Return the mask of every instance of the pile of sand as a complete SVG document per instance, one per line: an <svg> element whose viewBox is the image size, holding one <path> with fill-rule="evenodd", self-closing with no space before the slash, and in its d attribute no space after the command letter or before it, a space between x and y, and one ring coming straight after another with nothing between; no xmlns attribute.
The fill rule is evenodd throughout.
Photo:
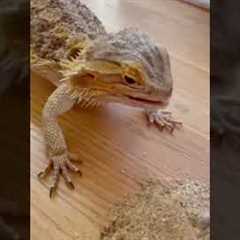
<svg viewBox="0 0 240 240"><path fill-rule="evenodd" d="M111 212L111 224L103 230L101 239L104 240L200 240L198 239L205 240L210 239L209 234L209 224L207 221L207 216L209 209L209 187L198 182L188 181L169 186L158 181L151 181L144 182L141 187L141 191L131 196L129 196L120 203L115 206Z"/></svg>

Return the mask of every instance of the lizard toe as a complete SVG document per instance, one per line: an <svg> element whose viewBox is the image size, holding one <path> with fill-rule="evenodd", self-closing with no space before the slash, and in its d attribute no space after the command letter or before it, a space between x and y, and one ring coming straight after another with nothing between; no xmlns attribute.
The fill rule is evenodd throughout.
<svg viewBox="0 0 240 240"><path fill-rule="evenodd" d="M165 111L160 111L154 112L148 111L146 112L148 120L150 124L154 124L158 127L160 131L163 131L163 129L167 129L171 134L173 133L175 129L183 125L182 124L182 123L173 119L172 114L171 112Z"/></svg>
<svg viewBox="0 0 240 240"><path fill-rule="evenodd" d="M39 179L43 179L49 174L53 167L53 163L54 162L50 161L47 166L43 171L39 172L37 176L38 176Z"/></svg>
<svg viewBox="0 0 240 240"><path fill-rule="evenodd" d="M75 188L70 176L69 175L69 171L66 166L66 162L65 162L61 164L61 168L62 174L64 178L66 184L70 189L74 189Z"/></svg>
<svg viewBox="0 0 240 240"><path fill-rule="evenodd" d="M74 165L70 160L67 160L66 162L66 166L72 171L80 174L81 176L82 174L79 168Z"/></svg>

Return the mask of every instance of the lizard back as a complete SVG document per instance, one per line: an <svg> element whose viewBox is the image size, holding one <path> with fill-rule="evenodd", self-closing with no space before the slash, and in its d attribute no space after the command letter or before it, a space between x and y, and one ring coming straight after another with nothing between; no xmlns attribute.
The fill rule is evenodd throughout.
<svg viewBox="0 0 240 240"><path fill-rule="evenodd" d="M70 49L74 47L74 44L79 44L83 43L89 39L93 40L99 36L106 34L106 31L101 22L89 8L78 0L31 0L31 48L32 52L36 57L48 60L53 60L58 62L61 59L66 58L66 54Z"/></svg>

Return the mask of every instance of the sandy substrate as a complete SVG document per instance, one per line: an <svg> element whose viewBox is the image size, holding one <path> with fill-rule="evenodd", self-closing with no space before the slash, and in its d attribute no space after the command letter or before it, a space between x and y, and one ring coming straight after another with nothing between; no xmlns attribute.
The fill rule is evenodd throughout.
<svg viewBox="0 0 240 240"><path fill-rule="evenodd" d="M209 224L208 220L209 204L209 187L198 182L188 181L169 186L158 181L149 180L142 184L141 189L138 193L129 196L113 208L111 212L111 224L105 228L102 234L102 240L167 240L171 239L178 240L205 240L209 239Z"/></svg>

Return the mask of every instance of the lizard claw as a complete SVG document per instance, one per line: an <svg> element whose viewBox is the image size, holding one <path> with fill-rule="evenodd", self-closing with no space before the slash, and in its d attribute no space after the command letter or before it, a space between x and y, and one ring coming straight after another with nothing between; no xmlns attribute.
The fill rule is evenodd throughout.
<svg viewBox="0 0 240 240"><path fill-rule="evenodd" d="M51 198L53 198L54 193L55 194L57 187L56 186L52 186L50 187L49 196Z"/></svg>
<svg viewBox="0 0 240 240"><path fill-rule="evenodd" d="M51 170L53 166L52 161L50 161L46 168L42 171L37 174L39 175L37 175L39 179L43 179L48 175Z"/></svg>
<svg viewBox="0 0 240 240"><path fill-rule="evenodd" d="M52 198L56 191L59 180L60 174L62 174L66 184L70 189L74 190L75 188L73 183L69 174L69 170L78 173L82 175L81 171L68 159L77 159L76 155L68 153L64 153L56 156L52 156L50 161L48 165L45 169L45 170L39 173L38 176L40 179L44 179L51 171L53 168L53 176L52 185L50 188L50 193L49 191L50 198Z"/></svg>
<svg viewBox="0 0 240 240"><path fill-rule="evenodd" d="M165 111L146 111L146 113L147 119L150 124L155 124L160 130L161 131L165 129L166 129L172 134L176 128L183 126L182 125L182 123L173 119L172 116L171 112Z"/></svg>

